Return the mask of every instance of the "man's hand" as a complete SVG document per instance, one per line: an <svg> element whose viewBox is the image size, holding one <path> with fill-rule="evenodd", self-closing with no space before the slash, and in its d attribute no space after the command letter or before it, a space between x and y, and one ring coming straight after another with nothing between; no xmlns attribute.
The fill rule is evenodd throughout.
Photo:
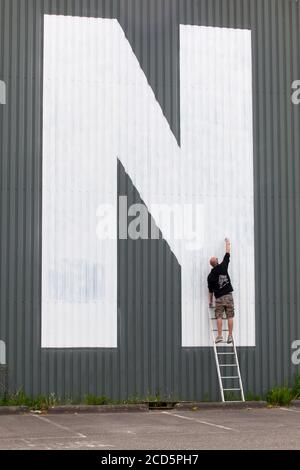
<svg viewBox="0 0 300 470"><path fill-rule="evenodd" d="M214 307L213 302L209 302L209 308L213 308Z"/></svg>
<svg viewBox="0 0 300 470"><path fill-rule="evenodd" d="M225 238L226 249L226 253L230 253L230 242L229 238Z"/></svg>

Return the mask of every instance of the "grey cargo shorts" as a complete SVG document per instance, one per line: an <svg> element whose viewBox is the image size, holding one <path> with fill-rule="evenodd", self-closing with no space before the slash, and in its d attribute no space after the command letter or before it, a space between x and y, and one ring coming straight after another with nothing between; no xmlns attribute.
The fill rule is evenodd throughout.
<svg viewBox="0 0 300 470"><path fill-rule="evenodd" d="M229 318L233 318L234 316L234 302L232 293L230 293L216 299L215 302L215 317L218 318L223 318L223 314L225 310L226 317L227 319Z"/></svg>

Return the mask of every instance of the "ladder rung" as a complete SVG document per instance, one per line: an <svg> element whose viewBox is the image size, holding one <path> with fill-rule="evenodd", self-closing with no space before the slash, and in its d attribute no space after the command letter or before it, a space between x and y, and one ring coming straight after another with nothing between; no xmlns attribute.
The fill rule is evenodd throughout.
<svg viewBox="0 0 300 470"><path fill-rule="evenodd" d="M233 355L236 353L228 352L217 352L218 355Z"/></svg>
<svg viewBox="0 0 300 470"><path fill-rule="evenodd" d="M243 401L241 400L224 400L224 402L229 403L243 403Z"/></svg>
<svg viewBox="0 0 300 470"><path fill-rule="evenodd" d="M217 329L213 329L212 331L217 332L218 330ZM222 331L228 331L228 329L222 329Z"/></svg>
<svg viewBox="0 0 300 470"><path fill-rule="evenodd" d="M219 342L215 343L217 345L215 346L220 346L224 347L224 345L228 345L226 346L231 347L233 348L234 347L233 342L231 343L226 343L228 342L224 340L224 341Z"/></svg>
<svg viewBox="0 0 300 470"><path fill-rule="evenodd" d="M239 378L239 376L221 376L222 379L234 379Z"/></svg>
<svg viewBox="0 0 300 470"><path fill-rule="evenodd" d="M220 367L237 367L237 364L219 364Z"/></svg>
<svg viewBox="0 0 300 470"><path fill-rule="evenodd" d="M233 391L242 390L239 388L230 388L226 389L223 389L223 391Z"/></svg>

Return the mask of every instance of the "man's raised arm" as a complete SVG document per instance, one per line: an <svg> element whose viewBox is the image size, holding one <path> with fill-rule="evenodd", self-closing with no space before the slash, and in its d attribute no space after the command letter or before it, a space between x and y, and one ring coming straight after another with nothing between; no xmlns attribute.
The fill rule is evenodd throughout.
<svg viewBox="0 0 300 470"><path fill-rule="evenodd" d="M227 238L225 238L226 249L225 247L225 249L226 253L230 254L230 240Z"/></svg>

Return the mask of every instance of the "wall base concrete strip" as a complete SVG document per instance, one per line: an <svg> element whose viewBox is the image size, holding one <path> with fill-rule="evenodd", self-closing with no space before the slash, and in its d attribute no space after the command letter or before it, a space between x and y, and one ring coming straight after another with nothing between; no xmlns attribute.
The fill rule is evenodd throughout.
<svg viewBox="0 0 300 470"><path fill-rule="evenodd" d="M149 411L148 405L142 404L130 404L126 405L63 405L50 408L47 411L48 414L71 413L100 413L123 412L144 412Z"/></svg>
<svg viewBox="0 0 300 470"><path fill-rule="evenodd" d="M20 414L29 412L29 408L26 406L0 406L0 415L15 414Z"/></svg>
<svg viewBox="0 0 300 470"><path fill-rule="evenodd" d="M126 404L124 405L63 405L54 407L47 410L35 411L26 406L0 406L0 415L32 413L60 414L69 413L103 413L126 412L149 412L149 404ZM269 405L264 401L249 401L245 402L181 402L174 405L173 410L189 410L222 409L236 409L259 408L265 408ZM300 400L293 400L290 404L291 407L300 407ZM162 411L161 406L156 410ZM151 411L155 410L153 407Z"/></svg>
<svg viewBox="0 0 300 470"><path fill-rule="evenodd" d="M267 407L267 402L263 401L249 401L247 402L182 402L175 405L174 409L179 410L185 410L206 409L234 409L257 408L263 408Z"/></svg>
<svg viewBox="0 0 300 470"><path fill-rule="evenodd" d="M300 399L296 400L291 401L290 406L299 407L300 407Z"/></svg>

